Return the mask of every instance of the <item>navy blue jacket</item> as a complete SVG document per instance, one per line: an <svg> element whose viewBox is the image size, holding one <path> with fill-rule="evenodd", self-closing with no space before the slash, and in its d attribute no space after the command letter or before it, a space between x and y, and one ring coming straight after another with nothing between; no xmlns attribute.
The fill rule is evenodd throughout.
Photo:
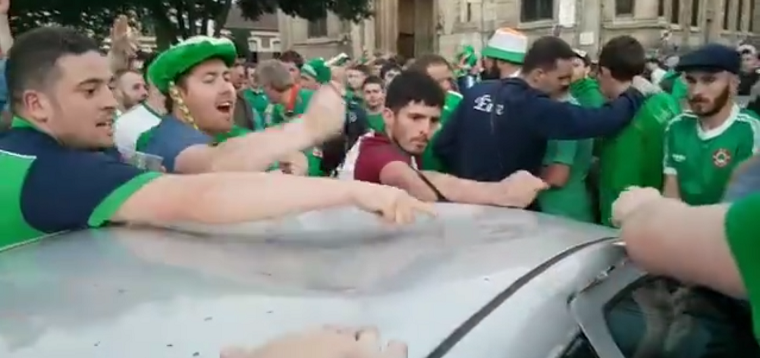
<svg viewBox="0 0 760 358"><path fill-rule="evenodd" d="M593 138L614 135L629 123L645 99L641 93L632 89L599 109L591 109L553 100L544 93L532 88L521 77L481 82L465 91L463 99L454 115L438 134L433 144L435 152L452 174L458 177L480 181L498 181L519 170L526 170L536 175L540 171L548 140L567 140Z"/></svg>

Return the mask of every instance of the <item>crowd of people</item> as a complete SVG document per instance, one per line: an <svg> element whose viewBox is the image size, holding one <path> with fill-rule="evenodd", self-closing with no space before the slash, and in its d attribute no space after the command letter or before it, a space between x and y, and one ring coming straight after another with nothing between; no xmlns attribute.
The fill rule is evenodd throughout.
<svg viewBox="0 0 760 358"><path fill-rule="evenodd" d="M252 65L239 58L231 40L197 35L152 56L139 56L125 17L116 19L107 55L92 38L68 28L41 27L12 38L8 24L9 0L0 0L0 45L4 58L5 84L0 83L0 98L5 98L9 127L0 134L0 228L0 249L13 247L57 232L122 223L163 224L181 222L224 224L266 219L334 206L353 205L398 225L412 222L417 215L435 215L435 201L523 208L585 222L619 227L632 259L649 272L700 284L760 306L760 271L756 263L760 191L760 161L755 159L760 143L760 99L740 106L738 96L760 93L760 62L755 48L707 44L665 64L648 56L641 43L631 36L618 36L605 44L596 58L551 35L531 41L521 32L507 28L497 30L479 55L468 45L453 60L431 53L409 60L379 55L371 59L352 59L343 54L330 59L305 59L295 51ZM406 349L398 342L379 352L377 331L330 327L283 338L257 350L224 353L230 357L287 357L307 355L322 357L403 357ZM755 313L756 331L760 334L760 315Z"/></svg>

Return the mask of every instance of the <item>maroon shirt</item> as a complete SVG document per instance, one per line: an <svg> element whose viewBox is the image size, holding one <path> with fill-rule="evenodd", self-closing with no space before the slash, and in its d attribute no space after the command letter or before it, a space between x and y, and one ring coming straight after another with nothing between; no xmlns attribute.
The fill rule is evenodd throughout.
<svg viewBox="0 0 760 358"><path fill-rule="evenodd" d="M372 135L360 138L359 152L354 169L354 179L373 183L382 184L380 180L380 173L385 166L393 162L400 161L412 166L412 157L402 151L383 134L375 133ZM419 166L421 162L419 157L415 156L415 163Z"/></svg>

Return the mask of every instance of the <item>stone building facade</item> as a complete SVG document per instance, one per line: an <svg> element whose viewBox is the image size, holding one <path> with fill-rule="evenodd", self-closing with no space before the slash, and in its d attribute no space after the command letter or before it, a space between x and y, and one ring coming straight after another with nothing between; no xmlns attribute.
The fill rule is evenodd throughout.
<svg viewBox="0 0 760 358"><path fill-rule="evenodd" d="M733 45L743 41L760 39L760 3L756 0L372 0L375 11L375 17L356 24L341 20L329 13L319 21L310 21L279 14L279 26L283 49L294 49L309 57L318 56L329 57L342 52L358 57L364 49L371 53L376 51L391 52L412 56L427 52L436 52L452 57L462 45L469 44L479 50L496 27L511 27L521 30L533 38L544 35L553 34L560 36L576 47L595 54L604 42L613 37L625 34L633 35L648 47L670 51L715 41Z"/></svg>

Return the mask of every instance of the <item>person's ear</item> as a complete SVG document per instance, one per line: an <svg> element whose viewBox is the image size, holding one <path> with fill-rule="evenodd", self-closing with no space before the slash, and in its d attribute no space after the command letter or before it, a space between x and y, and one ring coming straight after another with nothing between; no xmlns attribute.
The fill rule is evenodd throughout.
<svg viewBox="0 0 760 358"><path fill-rule="evenodd" d="M384 108L382 112L383 117L385 124L387 128L391 128L395 123L395 114L392 110L388 108Z"/></svg>

